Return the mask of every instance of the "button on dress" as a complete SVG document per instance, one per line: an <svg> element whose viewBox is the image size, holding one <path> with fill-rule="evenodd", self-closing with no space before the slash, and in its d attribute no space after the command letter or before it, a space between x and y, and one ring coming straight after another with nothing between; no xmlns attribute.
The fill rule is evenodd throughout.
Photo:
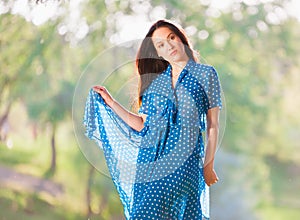
<svg viewBox="0 0 300 220"><path fill-rule="evenodd" d="M88 96L85 109L84 122L87 136L95 141L103 151L110 174L118 192L124 208L124 215L127 220L144 220L148 219L163 220L198 220L209 219L209 191L203 176L203 164L205 153L204 141L202 133L206 131L206 116L208 109L216 107L222 108L221 97L221 88L216 70L211 66L197 63L190 59L180 74L174 88L172 84L172 69L170 64L164 72L156 77L142 95L142 102L139 112L147 115L144 128L140 131L136 131L123 121L104 101L100 95L91 89Z"/></svg>

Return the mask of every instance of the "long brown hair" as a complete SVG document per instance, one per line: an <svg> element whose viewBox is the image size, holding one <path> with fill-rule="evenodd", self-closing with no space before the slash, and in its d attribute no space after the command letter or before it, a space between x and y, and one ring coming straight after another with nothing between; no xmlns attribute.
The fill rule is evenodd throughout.
<svg viewBox="0 0 300 220"><path fill-rule="evenodd" d="M138 93L139 97L139 104L140 106L143 93L148 87L155 78L166 69L169 64L169 62L158 56L158 55L151 38L155 30L161 27L166 27L170 29L174 34L178 36L184 45L187 56L191 59L195 61L197 60L195 52L192 48L186 35L183 29L180 28L171 22L166 20L159 20L152 25L149 30L142 42L137 54L136 60L136 64L137 70L140 76Z"/></svg>

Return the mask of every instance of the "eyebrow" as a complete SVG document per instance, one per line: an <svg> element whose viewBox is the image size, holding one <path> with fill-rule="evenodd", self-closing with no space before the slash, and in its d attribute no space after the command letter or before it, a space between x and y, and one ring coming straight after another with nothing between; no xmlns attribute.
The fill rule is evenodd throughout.
<svg viewBox="0 0 300 220"><path fill-rule="evenodd" d="M171 34L175 34L171 31L167 36L167 40ZM157 41L157 42L154 43L157 44L161 43L161 41ZM158 39L162 39L160 38L155 38Z"/></svg>

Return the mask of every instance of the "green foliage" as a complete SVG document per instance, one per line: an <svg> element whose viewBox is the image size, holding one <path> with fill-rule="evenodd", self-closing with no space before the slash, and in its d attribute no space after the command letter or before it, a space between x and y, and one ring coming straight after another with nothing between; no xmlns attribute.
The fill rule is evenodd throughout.
<svg viewBox="0 0 300 220"><path fill-rule="evenodd" d="M226 100L227 119L226 131L221 148L243 158L244 162L239 162L238 156L233 156L231 160L238 161L228 166L228 171L243 167L244 174L228 172L228 177L234 178L244 189L235 193L242 193L245 199L252 193L261 208L263 219L274 219L279 216L292 219L300 213L277 204L272 206L274 201L278 201L275 195L280 190L280 195L294 198L288 184L283 179L287 178L284 174L286 170L276 173L272 166L283 168L289 163L299 164L299 128L300 118L298 112L300 100L298 96L300 79L299 75L300 61L300 23L289 17L278 22L273 22L269 15L281 10L286 1L259 2L250 6L244 1L235 2L229 10L225 12L211 9L206 1L161 1L155 0L150 3L148 18L156 7L165 8L166 18L177 21L184 27L189 27L191 31L189 36L195 49L200 51L201 61L215 66L220 76ZM30 142L23 141L24 136L19 135L25 150L16 149L8 150L3 143L0 147L1 163L18 168L23 166L30 167L33 173L42 176L46 167L45 162L50 155L45 146L50 144L44 140L49 137L47 130L49 122L58 129L65 126L70 128L71 109L75 83L86 66L99 52L111 47L110 37L118 32L118 16L138 14L138 7L149 4L145 1L93 1L82 1L77 9L79 17L72 25L71 2L60 1L60 6L63 12L40 26L36 26L10 11L0 15L0 72L0 119L7 106L12 102L16 106L24 105L27 111L28 125L35 124L39 128L39 135L45 135L42 141L34 140ZM87 179L88 166L84 162L83 155L66 148L74 138L69 136L67 140L58 133L58 171L53 178L67 183L67 194L71 195L67 200L67 209L74 205L72 200L84 200L84 189ZM92 185L93 196L92 205L95 216L108 219L113 215L118 216L122 212L120 203L110 181L97 174ZM46 209L53 210L52 206L43 202L37 197L31 198L25 193L10 192L10 196L1 191L0 202L4 209L10 210L17 206L16 214L24 214L24 202L27 198L43 213L47 213ZM105 80L105 84L121 103L125 103L129 100L122 95L127 91L122 83L133 73L133 63L118 68ZM85 21L90 28L83 40L78 38L76 26L81 21ZM49 219L60 219L65 208L54 211ZM292 188L299 189L299 180L292 176L287 176L293 181ZM108 63L125 55L117 52L114 57L106 57ZM101 68L94 71L99 75L99 81L104 74ZM220 195L232 183L230 181L219 191ZM75 204L81 210L79 216L84 212L82 206ZM272 163L264 158L277 158ZM252 180L247 182L247 176L251 176ZM237 199L235 204L244 204ZM31 129L24 125L23 130ZM32 145L38 148L25 148ZM229 163L223 154L225 163ZM264 195L261 199L256 195ZM12 219L20 219L13 215Z"/></svg>
<svg viewBox="0 0 300 220"><path fill-rule="evenodd" d="M70 116L71 112L72 100L74 88L73 84L67 81L62 81L58 93L54 95L51 99L51 106L49 110L49 118L53 123L57 123L62 121L68 116Z"/></svg>

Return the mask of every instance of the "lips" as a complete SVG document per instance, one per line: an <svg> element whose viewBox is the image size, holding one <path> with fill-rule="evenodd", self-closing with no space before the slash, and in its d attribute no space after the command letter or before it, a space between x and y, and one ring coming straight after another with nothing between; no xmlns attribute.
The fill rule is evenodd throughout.
<svg viewBox="0 0 300 220"><path fill-rule="evenodd" d="M178 50L175 50L171 52L170 55L171 56L172 56L176 55L177 51Z"/></svg>

